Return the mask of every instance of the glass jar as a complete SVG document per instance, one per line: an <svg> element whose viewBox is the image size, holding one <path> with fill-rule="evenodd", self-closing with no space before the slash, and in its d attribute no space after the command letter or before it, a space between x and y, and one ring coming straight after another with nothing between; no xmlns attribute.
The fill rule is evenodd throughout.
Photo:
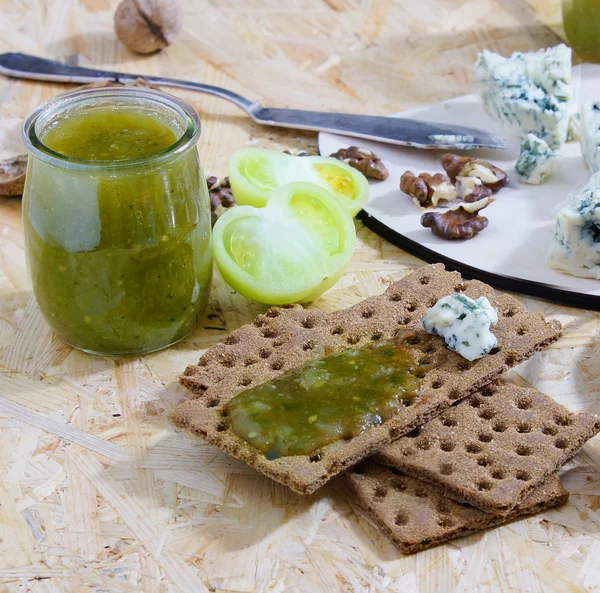
<svg viewBox="0 0 600 593"><path fill-rule="evenodd" d="M562 5L564 29L569 43L578 57L584 61L596 62L600 61L600 0L564 0Z"/></svg>
<svg viewBox="0 0 600 593"><path fill-rule="evenodd" d="M24 125L23 134L29 157L23 204L26 255L34 293L43 315L54 331L73 347L94 354L135 354L164 348L184 338L198 322L208 298L212 274L210 203L196 148L201 129L198 115L186 102L161 92L137 87L80 89L46 101L31 113ZM87 159L68 156L69 150L58 152L44 143L50 132L60 138L62 125L71 125L79 115L89 122L66 145L91 147L99 143L98 128L113 126L124 113L129 118L140 116L169 133L175 142L149 155L152 133L137 143L127 125L103 138L127 139L127 152L112 160L103 157Z"/></svg>

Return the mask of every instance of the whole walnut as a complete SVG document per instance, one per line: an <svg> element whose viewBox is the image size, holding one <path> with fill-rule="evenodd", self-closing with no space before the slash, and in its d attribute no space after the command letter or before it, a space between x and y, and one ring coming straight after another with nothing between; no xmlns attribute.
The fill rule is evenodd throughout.
<svg viewBox="0 0 600 593"><path fill-rule="evenodd" d="M114 16L115 30L117 37L132 51L142 54L148 54L160 50L169 45L175 40L183 25L183 9L182 0L123 0L118 6Z"/></svg>

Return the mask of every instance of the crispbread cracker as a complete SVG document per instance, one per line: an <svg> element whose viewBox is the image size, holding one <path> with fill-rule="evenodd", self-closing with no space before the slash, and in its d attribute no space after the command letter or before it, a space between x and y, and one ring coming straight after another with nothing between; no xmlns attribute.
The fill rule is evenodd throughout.
<svg viewBox="0 0 600 593"><path fill-rule="evenodd" d="M402 437L383 449L375 456L374 461L394 467L416 478L442 486L447 496L457 501L473 505L487 512L504 514L509 512L536 487L574 455L584 442L600 431L600 418L586 412L572 413L548 396L530 388L524 388L509 384L490 384L468 398L446 410L430 422Z"/></svg>
<svg viewBox="0 0 600 593"><path fill-rule="evenodd" d="M458 272L445 272L442 264L424 266L394 284L382 295L369 298L347 309L331 313L305 309L300 306L275 307L230 334L224 343L213 346L203 355L198 364L187 368L181 380L198 398L181 403L170 415L174 423L199 435L272 478L303 494L313 492L336 474L376 452L389 443L435 416L453 403L494 380L502 373L558 339L562 329L558 321L546 321L541 313L530 315L518 301L508 295L495 296L491 287L478 281L463 281ZM310 360L389 337L412 327L415 342L425 345L423 357L444 362L426 374L413 404L380 425L372 427L352 439L334 442L309 455L291 456L270 460L234 433L225 417L227 402L244 389L268 381ZM425 311L439 299L453 292L462 292L471 297L487 296L499 312L499 320L493 330L500 344L492 353L474 362L468 362L456 353L448 351L442 339L426 333L419 328Z"/></svg>
<svg viewBox="0 0 600 593"><path fill-rule="evenodd" d="M533 514L567 502L568 492L563 488L557 475L550 475L546 481L536 487L523 502L507 515L488 514L478 509L448 499L443 489L402 474L396 470L372 462L359 465L344 474L345 481L361 505L402 552L408 555L481 530L506 523L521 516Z"/></svg>

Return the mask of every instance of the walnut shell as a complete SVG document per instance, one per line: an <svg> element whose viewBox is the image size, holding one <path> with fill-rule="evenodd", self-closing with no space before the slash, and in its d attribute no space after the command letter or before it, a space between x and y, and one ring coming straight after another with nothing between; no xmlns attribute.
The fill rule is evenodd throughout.
<svg viewBox="0 0 600 593"><path fill-rule="evenodd" d="M118 6L114 16L115 31L117 36L130 50L142 54L148 54L160 50L169 45L175 40L183 25L183 6L181 0L123 0Z"/></svg>

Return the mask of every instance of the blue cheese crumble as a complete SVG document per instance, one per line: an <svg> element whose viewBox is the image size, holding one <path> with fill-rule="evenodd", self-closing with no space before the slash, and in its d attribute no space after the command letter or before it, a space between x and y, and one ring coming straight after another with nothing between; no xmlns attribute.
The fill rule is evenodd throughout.
<svg viewBox="0 0 600 593"><path fill-rule="evenodd" d="M563 271L575 276L600 279L600 173L595 173L586 186L577 194L572 202L559 211L556 217L555 238L551 254L548 261L550 267Z"/></svg>
<svg viewBox="0 0 600 593"><path fill-rule="evenodd" d="M590 102L583 105L581 111L581 119L580 142L582 155L589 168L595 173L600 172L600 102Z"/></svg>
<svg viewBox="0 0 600 593"><path fill-rule="evenodd" d="M531 132L547 142L553 148L559 148L566 140L572 108L571 69L571 50L564 43L555 47L541 50L537 52L516 52L507 58L486 50L479 54L475 67L476 74L483 103L487 111L494 117L522 137Z"/></svg>
<svg viewBox="0 0 600 593"><path fill-rule="evenodd" d="M456 352L469 361L481 358L498 345L497 339L491 331L490 327L498 321L497 311L485 296L474 300L462 294L452 294L438 300L436 304L426 311L422 324L423 329L429 333L442 337L449 349Z"/></svg>
<svg viewBox="0 0 600 593"><path fill-rule="evenodd" d="M560 157L558 153L552 150L545 141L539 138L535 134L529 133L521 143L520 148L520 156L515 165L515 170L520 181L525 183L534 184L540 184L546 181L559 162Z"/></svg>

